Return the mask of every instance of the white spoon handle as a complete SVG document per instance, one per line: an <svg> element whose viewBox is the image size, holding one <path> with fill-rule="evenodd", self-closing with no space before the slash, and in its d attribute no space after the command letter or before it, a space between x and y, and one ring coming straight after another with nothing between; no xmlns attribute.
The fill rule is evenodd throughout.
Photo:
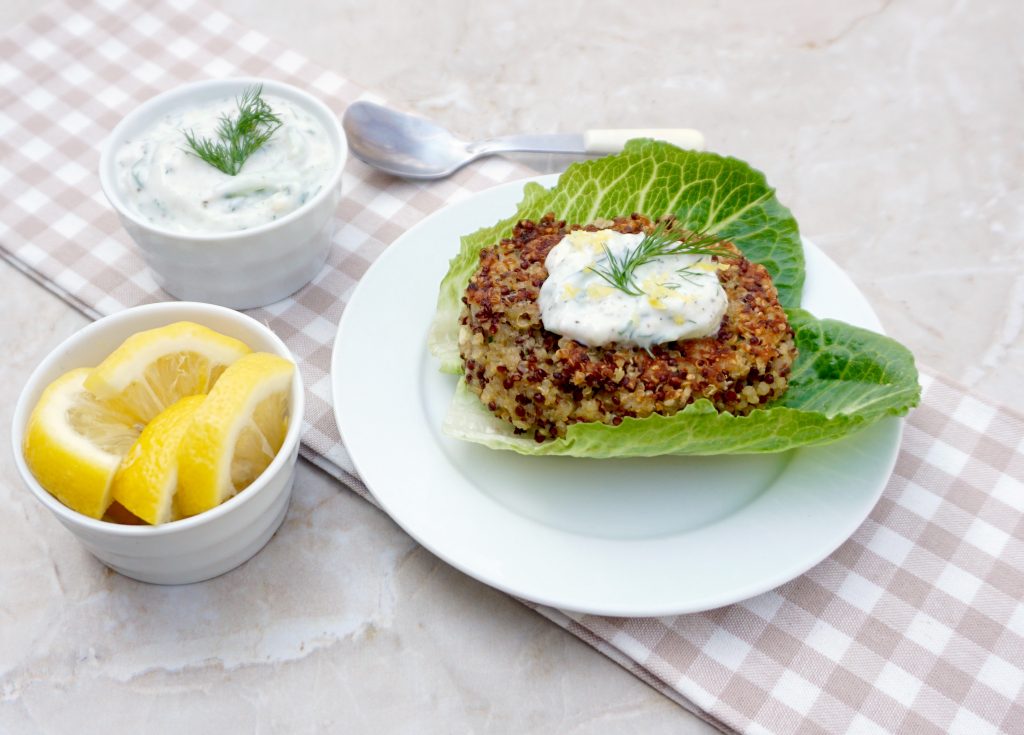
<svg viewBox="0 0 1024 735"><path fill-rule="evenodd" d="M585 131L583 135L584 145L586 153L616 153L621 151L626 141L635 138L651 138L668 142L681 148L700 150L704 149L704 136L700 131L693 129L599 129Z"/></svg>

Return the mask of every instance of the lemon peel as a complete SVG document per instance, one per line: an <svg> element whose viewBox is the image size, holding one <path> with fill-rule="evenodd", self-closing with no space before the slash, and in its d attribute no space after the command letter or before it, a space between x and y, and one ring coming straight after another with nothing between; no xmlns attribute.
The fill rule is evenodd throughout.
<svg viewBox="0 0 1024 735"><path fill-rule="evenodd" d="M265 470L282 446L288 428L290 392L295 366L291 361L270 353L252 353L241 358L225 370L202 404L193 414L191 426L179 449L179 487L175 503L183 515L189 516L211 509L248 486Z"/></svg>
<svg viewBox="0 0 1024 735"><path fill-rule="evenodd" d="M206 399L200 395L182 398L152 419L145 427L124 458L112 484L112 497L134 515L152 525L165 523L173 519L173 500L178 487L178 450L190 427L194 413Z"/></svg>
<svg viewBox="0 0 1024 735"><path fill-rule="evenodd" d="M93 370L86 380L85 387L100 398L118 403L122 409L135 415L139 421L146 423L183 397L207 393L228 366L252 351L245 343L193 322L183 321L136 333L129 337Z"/></svg>
<svg viewBox="0 0 1024 735"><path fill-rule="evenodd" d="M63 375L47 386L33 410L28 423L23 448L26 463L41 486L70 508L92 518L100 519L112 501L111 485L122 458L139 435L142 428L134 416L112 403L98 399L83 386L91 369L78 368Z"/></svg>

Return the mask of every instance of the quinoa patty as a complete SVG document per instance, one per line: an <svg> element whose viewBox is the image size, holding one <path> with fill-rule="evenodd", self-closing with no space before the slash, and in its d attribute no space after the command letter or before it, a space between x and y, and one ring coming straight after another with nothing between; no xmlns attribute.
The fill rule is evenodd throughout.
<svg viewBox="0 0 1024 735"><path fill-rule="evenodd" d="M741 415L783 394L796 352L793 334L766 269L749 261L731 244L724 244L737 255L715 258L727 267L717 273L730 303L716 336L670 342L646 349L623 345L589 347L544 329L537 297L547 274L545 258L570 230L602 230L598 225L570 226L548 214L537 223L525 219L516 225L512 237L480 252L480 264L464 294L459 342L467 383L492 413L514 425L518 433L533 431L537 442L564 435L568 426L578 422L601 422L618 426L624 417L645 417L655 413L670 415L703 396L719 410ZM603 226L626 234L651 230L651 220L635 213Z"/></svg>

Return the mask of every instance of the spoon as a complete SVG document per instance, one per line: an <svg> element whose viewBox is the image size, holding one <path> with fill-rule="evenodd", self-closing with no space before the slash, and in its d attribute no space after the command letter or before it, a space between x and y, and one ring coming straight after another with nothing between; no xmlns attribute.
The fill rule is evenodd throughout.
<svg viewBox="0 0 1024 735"><path fill-rule="evenodd" d="M343 117L343 125L351 152L364 163L396 176L414 179L434 179L446 177L476 159L497 153L522 152L590 154L606 154L620 151L627 140L640 137L654 138L672 143L680 147L701 150L704 143L703 135L695 129L656 129L588 130L581 134L545 134L505 136L470 142L459 139L445 128L424 118L403 113L367 101L356 101L348 107Z"/></svg>

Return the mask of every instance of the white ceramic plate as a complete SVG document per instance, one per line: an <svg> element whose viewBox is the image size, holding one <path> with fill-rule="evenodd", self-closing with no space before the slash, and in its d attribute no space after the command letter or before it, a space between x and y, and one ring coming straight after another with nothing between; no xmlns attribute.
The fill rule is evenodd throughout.
<svg viewBox="0 0 1024 735"><path fill-rule="evenodd" d="M439 430L456 383L454 376L441 374L425 345L440 282L459 247L459 237L514 213L524 181L493 188L439 211L397 239L366 273L343 314L333 351L332 378L335 412L342 437L361 477L391 517L425 547L460 570L492 586L529 600L573 611L622 616L646 616L694 612L733 603L775 587L803 573L837 548L863 521L880 496L896 458L903 422L891 419L831 445L762 456L695 457L607 460L521 456L447 438ZM807 272L804 306L813 313L881 331L877 317L850 279L816 247L805 241ZM536 179L546 187L555 184L555 175Z"/></svg>

